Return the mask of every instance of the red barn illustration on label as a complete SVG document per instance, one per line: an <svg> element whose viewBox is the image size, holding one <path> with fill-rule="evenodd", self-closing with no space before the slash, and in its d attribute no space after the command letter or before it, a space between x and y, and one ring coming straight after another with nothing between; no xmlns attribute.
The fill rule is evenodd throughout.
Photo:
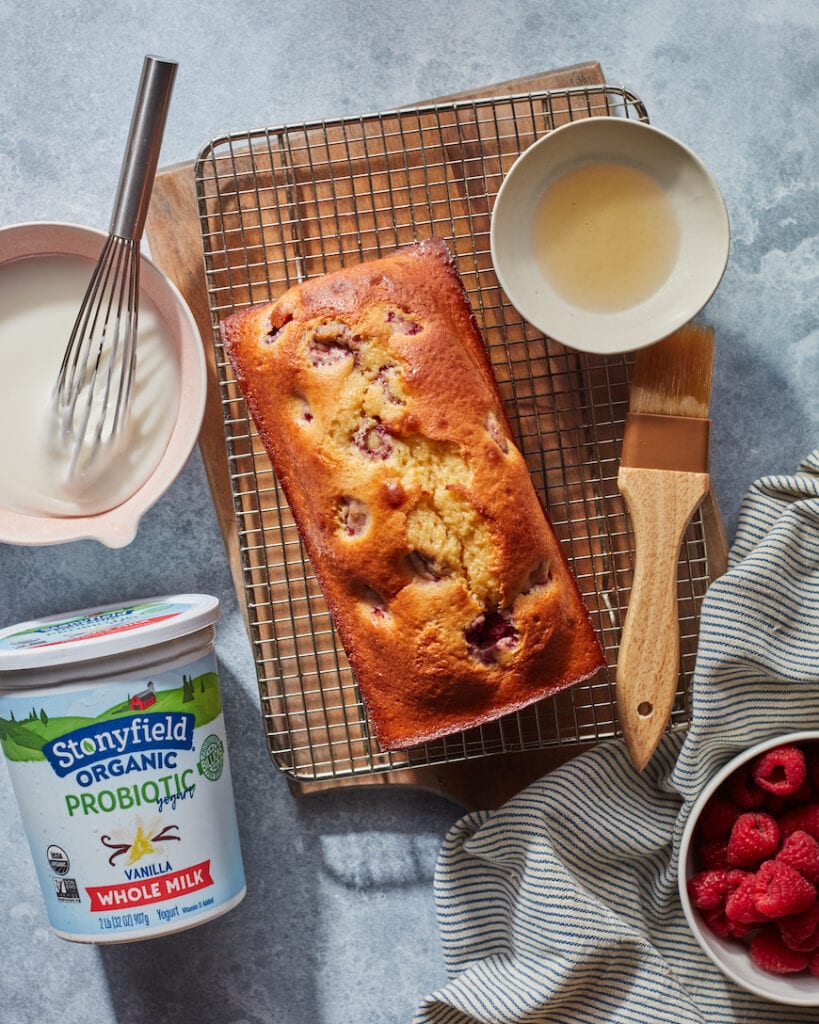
<svg viewBox="0 0 819 1024"><path fill-rule="evenodd" d="M130 698L129 705L130 709L134 711L143 711L156 703L156 698L154 684L149 682L146 689Z"/></svg>

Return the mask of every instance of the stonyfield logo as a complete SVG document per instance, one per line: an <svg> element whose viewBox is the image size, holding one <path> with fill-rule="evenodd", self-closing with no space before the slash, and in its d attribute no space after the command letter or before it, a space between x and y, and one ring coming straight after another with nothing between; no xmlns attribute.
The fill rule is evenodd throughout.
<svg viewBox="0 0 819 1024"><path fill-rule="evenodd" d="M113 758L125 758L153 751L192 750L195 716L189 713L170 712L136 716L125 720L95 723L68 733L45 744L42 751L56 774L62 778L96 763Z"/></svg>

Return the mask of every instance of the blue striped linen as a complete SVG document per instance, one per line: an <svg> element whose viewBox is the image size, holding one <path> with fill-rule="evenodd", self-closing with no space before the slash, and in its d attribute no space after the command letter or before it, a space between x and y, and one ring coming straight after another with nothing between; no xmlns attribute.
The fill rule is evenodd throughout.
<svg viewBox="0 0 819 1024"><path fill-rule="evenodd" d="M691 805L713 774L731 757L752 744L781 733L819 726L819 449L792 475L757 480L743 504L727 573L710 587L703 606L690 725L686 733L666 734L644 773L634 771L620 739L601 744L532 784L497 811L472 813L457 822L444 841L436 871L434 896L449 982L420 1005L414 1024L473 1024L556 1022L562 1024L792 1022L819 1021L819 1010L780 1006L746 992L725 978L700 950L683 919L676 882L679 841Z"/></svg>

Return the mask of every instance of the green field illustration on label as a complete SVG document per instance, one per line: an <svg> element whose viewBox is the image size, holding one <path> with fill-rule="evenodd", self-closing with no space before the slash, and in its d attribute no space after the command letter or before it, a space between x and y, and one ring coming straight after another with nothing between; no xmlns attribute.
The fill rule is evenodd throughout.
<svg viewBox="0 0 819 1024"><path fill-rule="evenodd" d="M8 718L0 716L0 743L7 759L11 761L36 761L47 760L42 748L50 742L75 731L95 724L140 715L152 715L184 712L194 716L194 729L202 726L217 718L222 709L218 675L214 672L207 672L193 678L185 676L181 686L162 690L155 690L152 683L146 684L95 718L76 716L49 716L45 707L35 700L31 707L26 709L26 718L16 718L13 711ZM15 704L23 704L19 699L15 699Z"/></svg>

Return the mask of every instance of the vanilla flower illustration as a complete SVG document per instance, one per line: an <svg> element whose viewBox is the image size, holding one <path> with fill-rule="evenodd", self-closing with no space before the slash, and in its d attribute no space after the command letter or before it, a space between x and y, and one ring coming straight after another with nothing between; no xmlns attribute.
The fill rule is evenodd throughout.
<svg viewBox="0 0 819 1024"><path fill-rule="evenodd" d="M103 835L100 840L103 845L113 851L108 860L112 866L118 857L128 854L127 865L131 866L147 855L163 853L163 844L172 841L180 841L180 836L172 833L179 830L177 825L163 825L162 816L156 815L146 824L140 815L136 815L131 829L117 829L110 835Z"/></svg>

